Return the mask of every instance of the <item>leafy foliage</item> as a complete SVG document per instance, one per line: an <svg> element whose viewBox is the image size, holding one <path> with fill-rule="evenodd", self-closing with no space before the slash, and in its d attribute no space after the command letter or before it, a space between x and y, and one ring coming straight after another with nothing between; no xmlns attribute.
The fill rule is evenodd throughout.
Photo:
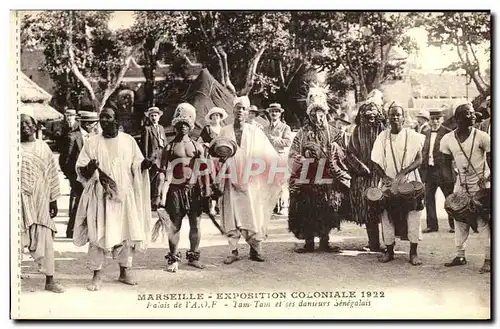
<svg viewBox="0 0 500 329"><path fill-rule="evenodd" d="M431 13L425 16L420 23L424 26L428 33L428 41L429 45L441 47L445 46L450 48L456 50L460 60L449 65L443 70L455 71L462 68L474 82L480 94L485 95L490 93L490 81L486 69L480 67L480 63L477 56L481 50L485 55L489 55L490 51L491 29L491 13L483 12L470 13L464 12L443 12L441 13Z"/></svg>

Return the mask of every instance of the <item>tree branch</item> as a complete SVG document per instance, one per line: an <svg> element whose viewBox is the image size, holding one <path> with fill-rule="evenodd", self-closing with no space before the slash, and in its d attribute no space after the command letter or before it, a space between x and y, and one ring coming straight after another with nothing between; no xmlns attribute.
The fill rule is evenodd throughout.
<svg viewBox="0 0 500 329"><path fill-rule="evenodd" d="M94 91L89 81L80 71L76 63L73 46L73 13L71 10L69 18L69 32L68 49L70 68L73 73L89 92L89 95L94 106L95 110L98 110L98 102Z"/></svg>
<svg viewBox="0 0 500 329"><path fill-rule="evenodd" d="M236 90L234 86L231 81L230 76L229 68L228 67L227 54L223 48L221 47L223 46L217 46L218 51L221 55L223 64L225 77L224 76L225 84L226 88L227 88L234 94L236 94Z"/></svg>
<svg viewBox="0 0 500 329"><path fill-rule="evenodd" d="M135 54L140 48L140 46L134 46L129 52L127 56L125 58L119 73L114 83L109 87L105 90L104 94L99 106L99 112L103 109L106 103L109 98L116 90L120 84L128 69L130 65L132 59Z"/></svg>
<svg viewBox="0 0 500 329"><path fill-rule="evenodd" d="M296 76L300 70L304 65L304 63L301 63L290 78L287 84L285 89L288 90L289 87Z"/></svg>
<svg viewBox="0 0 500 329"><path fill-rule="evenodd" d="M249 65L249 67L246 80L245 85L241 92L242 95L248 95L253 87L254 83L254 76L256 73L258 64L262 55L266 49L265 42L263 42L259 50L253 58Z"/></svg>
<svg viewBox="0 0 500 329"><path fill-rule="evenodd" d="M283 64L281 59L279 59L278 62L278 70L279 72L278 77L281 90L286 88L285 83L285 79L284 75Z"/></svg>
<svg viewBox="0 0 500 329"><path fill-rule="evenodd" d="M217 47L214 46L213 49L215 52L218 58L219 64L221 81L222 85L226 86L225 75L224 70L224 66L222 58L218 50L217 51Z"/></svg>

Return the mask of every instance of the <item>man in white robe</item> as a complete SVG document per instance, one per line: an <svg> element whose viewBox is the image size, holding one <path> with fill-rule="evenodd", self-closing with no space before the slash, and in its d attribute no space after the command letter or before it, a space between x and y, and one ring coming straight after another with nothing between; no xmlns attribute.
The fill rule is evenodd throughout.
<svg viewBox="0 0 500 329"><path fill-rule="evenodd" d="M101 133L88 139L79 156L76 166L79 181L85 186L78 208L75 224L73 242L79 247L89 242L90 269L94 271L92 282L87 288L92 291L99 290L101 282L101 272L107 252L112 252L113 258L118 260L120 271L119 281L132 286L137 284L130 274L133 251L146 249L150 233L149 222L151 218L149 177L148 170L152 163L144 158L136 142L132 136L118 131L117 119L114 110L105 108L100 114ZM114 188L102 181L105 174L117 184Z"/></svg>
<svg viewBox="0 0 500 329"><path fill-rule="evenodd" d="M57 201L60 195L60 190L57 166L50 148L43 140L33 138L37 128L37 124L31 115L21 113L20 132L21 143L20 148L21 165L20 169L21 205L21 224L23 247L27 247L40 272L46 275L45 290L57 293L65 292L63 286L54 281L55 266L54 253L54 237L57 230L53 218L58 214Z"/></svg>
<svg viewBox="0 0 500 329"><path fill-rule="evenodd" d="M380 133L374 143L371 155L371 158L375 165L374 167L382 178L382 184L387 185L413 181L421 182L418 169L422 162L422 157L421 153L425 136L409 128L403 128L405 118L404 113L404 109L398 105L392 105L388 111L390 128ZM421 265L421 261L418 259L417 252L418 242L421 236L420 221L423 205L422 200L418 200L416 208L403 209L401 203L396 204L389 202L392 209L385 209L382 213L381 217L383 241L387 247L387 251L380 260L382 262L388 262L394 260L394 250L396 231L396 221L406 221L407 231L407 237L410 242L410 263L413 265Z"/></svg>
<svg viewBox="0 0 500 329"><path fill-rule="evenodd" d="M221 213L223 230L227 233L231 254L225 259L224 264L230 264L239 260L238 243L241 234L250 246L250 260L263 262L261 244L267 233L267 227L274 207L278 199L284 179L280 180L279 173L269 179L269 173L271 164L284 166L278 154L262 130L256 126L245 122L251 104L247 96L235 98L234 103L235 122L223 127L219 135L235 141L238 147L235 155L228 159L221 159L225 162L218 176L229 173L228 178L221 181L221 189L223 193L221 203ZM245 175L252 166L246 165L255 160L255 162L264 161L266 168L264 172L257 176L253 176L246 180ZM231 170L237 171L231 174ZM231 160L234 165L230 166Z"/></svg>

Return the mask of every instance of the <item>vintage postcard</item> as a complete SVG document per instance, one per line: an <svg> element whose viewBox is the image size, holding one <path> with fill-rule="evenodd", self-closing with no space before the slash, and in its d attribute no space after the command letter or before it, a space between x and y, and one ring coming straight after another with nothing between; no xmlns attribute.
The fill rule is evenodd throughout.
<svg viewBox="0 0 500 329"><path fill-rule="evenodd" d="M362 11L46 11L11 11L10 59L11 110L11 137L16 143L11 152L11 319L491 319L491 108L491 12Z"/></svg>

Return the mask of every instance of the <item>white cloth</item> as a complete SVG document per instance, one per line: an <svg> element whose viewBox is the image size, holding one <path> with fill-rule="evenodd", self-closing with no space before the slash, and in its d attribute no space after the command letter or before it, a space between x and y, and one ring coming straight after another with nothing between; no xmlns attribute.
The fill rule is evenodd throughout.
<svg viewBox="0 0 500 329"><path fill-rule="evenodd" d="M267 235L267 227L274 207L278 199L281 188L284 181L278 183L276 179L269 183L267 174L261 174L256 177L250 178L247 184L241 181L243 174L243 168L249 159L256 158L264 160L269 168L272 161L276 164L280 162L280 157L262 130L253 125L242 123L242 129L241 144L233 158L227 160L227 162L234 161L238 182L232 183L229 178L222 181L222 190L224 191L221 202L221 211L222 223L225 231L228 232L238 229L244 229L258 234L257 240ZM222 128L219 136L228 138L236 141L234 125L230 124ZM230 184L227 189L225 184ZM223 166L222 172L226 171Z"/></svg>
<svg viewBox="0 0 500 329"><path fill-rule="evenodd" d="M97 270L101 270L106 261L106 257L109 253L107 251L92 244L89 244L89 248L88 253L90 259L89 266L90 270L96 271ZM132 263L133 259L131 247L127 245L119 245L114 247L111 251L111 256L118 261L119 266L128 268L132 267Z"/></svg>
<svg viewBox="0 0 500 329"><path fill-rule="evenodd" d="M465 253L466 245L469 235L470 231L470 227L467 223L461 222L455 220L455 244L457 253L457 257L465 257ZM490 260L490 229L488 223L482 218L478 216L477 221L478 226L477 227L479 234L479 239L481 244L484 249L485 253L485 258Z"/></svg>
<svg viewBox="0 0 500 329"><path fill-rule="evenodd" d="M431 132L430 140L429 155L429 161L428 165L430 166L434 166L434 160L433 153L435 142L437 136L437 132Z"/></svg>
<svg viewBox="0 0 500 329"><path fill-rule="evenodd" d="M111 250L114 246L122 244L124 241L138 249L145 249L150 239L150 223L151 217L149 175L148 170L141 170L141 164L144 158L134 138L126 133L119 132L116 138L104 138L101 134L91 137L84 145L76 164L78 179L85 187L77 210L73 240L76 246L82 246L88 242L102 249ZM119 201L111 200L104 196L103 188L99 181L99 174L97 169L88 181L80 173L78 168L86 166L92 158L99 162L99 168L116 182Z"/></svg>
<svg viewBox="0 0 500 329"><path fill-rule="evenodd" d="M421 217L422 211L409 211L407 215L408 239L411 243L418 243L418 241L422 239L421 234ZM384 210L381 215L382 237L385 245L391 245L395 243L395 227L394 223L390 219L386 210Z"/></svg>
<svg viewBox="0 0 500 329"><path fill-rule="evenodd" d="M487 177L490 173L490 169L486 162L486 153L491 152L491 142L490 137L486 132L473 128L469 136L461 145L466 155L462 151L455 136L455 130L443 136L440 145L440 151L445 154L452 155L454 159L459 172L459 176L456 181L454 190L455 192L459 191L461 186L466 187L471 194L479 190L478 182L479 178L484 176ZM468 163L466 156L471 158L472 167ZM476 133L474 145L472 145L474 133ZM487 187L490 186L488 182Z"/></svg>
<svg viewBox="0 0 500 329"><path fill-rule="evenodd" d="M425 138L425 136L408 128L404 128L397 134L391 134L390 128L380 133L377 137L372 148L371 159L376 163L384 170L385 174L391 178L395 178L398 172L407 167L414 161L418 153L422 150ZM406 175L406 181L421 181L418 169ZM391 138L394 152L395 164L393 159L390 140ZM405 146L405 142L406 140L406 153L404 152Z"/></svg>

